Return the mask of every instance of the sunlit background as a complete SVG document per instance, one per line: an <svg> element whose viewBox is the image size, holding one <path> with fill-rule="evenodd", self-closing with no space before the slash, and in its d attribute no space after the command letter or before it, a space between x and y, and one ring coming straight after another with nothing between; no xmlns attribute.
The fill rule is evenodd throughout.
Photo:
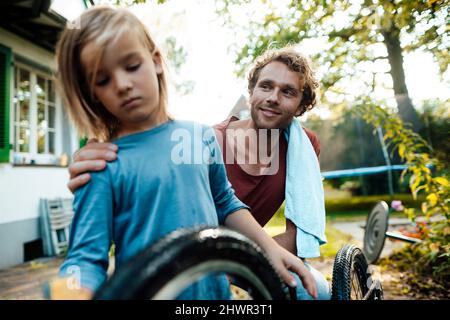
<svg viewBox="0 0 450 320"><path fill-rule="evenodd" d="M314 266L331 281L334 258L342 246L350 242L363 249L365 238L372 242L370 227L360 228L368 221L385 221L377 218L368 219L372 211L396 219L392 226L399 236L423 240L419 246L387 241L382 233L372 232L385 246L379 260L385 299L448 299L450 278L449 212L450 184L450 73L448 69L450 41L448 0L91 0L8 0L0 3L0 116L0 299L43 299L42 284L56 276L66 248L71 220L73 195L67 187L72 156L87 141L69 120L67 108L54 86L55 44L61 31L93 3L121 4L146 3L128 6L147 26L166 59L169 78L169 110L177 118L213 125L225 119L248 99L245 76L254 58L267 48L275 48L290 43L303 53L312 57L322 86L318 106L301 117L304 126L316 134L320 142L320 166L324 185L328 243L321 247L321 260L310 259ZM272 236L286 230L283 204L264 228ZM381 201L385 201L389 210L372 210ZM423 224L430 217L434 224Z"/></svg>
<svg viewBox="0 0 450 320"><path fill-rule="evenodd" d="M176 39L176 45L182 48L186 54L183 63L177 72L169 65L171 85L169 100L169 110L176 118L192 120L212 125L225 119L241 95L247 96L246 79L236 76L234 58L233 45L245 43L246 39L245 31L237 32L224 25L222 17L217 14L216 9L219 4L215 1L197 0L171 0L159 5L153 1L129 7L147 26L164 52L166 39L170 37ZM419 102L428 99L436 99L445 100L450 98L450 78L448 70L441 79L438 74L438 67L429 53L417 51L404 54L404 66L409 94L416 106L421 106ZM232 13L238 24L245 25L250 15L263 17L265 7L259 1L243 5ZM70 20L76 18L83 9L80 1L55 0L51 8ZM308 55L319 53L328 47L324 39L305 40L298 49ZM386 99L394 106L393 91L377 87L376 94L379 98ZM328 108L320 104L311 112L323 118L333 116ZM186 94L175 88L174 83L186 83L191 83L191 91ZM369 67L389 71L389 65L383 60ZM359 91L360 83L348 83L346 88L350 93ZM390 75L386 73L379 81L392 86ZM319 77L328 71L317 66ZM277 5L282 6L284 1L277 1ZM339 24L342 20L340 19L331 23ZM111 3L105 0L95 3Z"/></svg>

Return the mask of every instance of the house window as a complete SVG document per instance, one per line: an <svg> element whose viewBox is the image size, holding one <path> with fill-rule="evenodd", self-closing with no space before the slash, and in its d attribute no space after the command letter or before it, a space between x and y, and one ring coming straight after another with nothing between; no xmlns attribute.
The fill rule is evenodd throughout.
<svg viewBox="0 0 450 320"><path fill-rule="evenodd" d="M56 111L55 100L55 95L53 83L51 79L47 79L37 75L37 84L36 88L37 102L37 116L38 138L38 148L37 152L40 154L55 154L55 115Z"/></svg>
<svg viewBox="0 0 450 320"><path fill-rule="evenodd" d="M14 100L13 98L15 115L14 128L14 150L17 152L30 153L30 133L31 129L30 124L30 112L31 90L31 80L30 82L31 75L29 71L15 67L15 73Z"/></svg>
<svg viewBox="0 0 450 320"><path fill-rule="evenodd" d="M22 65L15 65L14 72L13 120L14 134L14 163L37 164L56 164L56 138L58 131L56 126L57 112L55 88L51 76L44 74Z"/></svg>

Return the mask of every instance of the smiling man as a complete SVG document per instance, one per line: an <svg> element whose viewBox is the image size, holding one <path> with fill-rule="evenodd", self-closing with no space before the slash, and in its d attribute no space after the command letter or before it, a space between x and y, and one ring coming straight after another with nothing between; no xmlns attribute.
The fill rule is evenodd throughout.
<svg viewBox="0 0 450 320"><path fill-rule="evenodd" d="M287 166L288 143L284 131L289 128L295 117L299 117L316 106L317 91L319 86L309 59L291 48L287 47L276 50L270 50L257 58L248 76L248 86L251 118L245 119L239 119L233 116L215 126L216 134L220 140L228 178L236 192L237 197L251 208L251 213L259 223L263 226L271 219L286 198ZM276 241L291 252L303 258L312 257L297 250L296 240L298 227L290 220L286 218L286 231L274 237ZM328 283L322 274L308 265L316 280L319 295L319 299L329 299L330 295ZM306 128L302 128L305 132L311 144L318 162L320 151L320 144L316 135ZM261 149L265 144L273 163L279 164L276 171L268 170L267 161L261 161ZM297 294L299 299L310 298L300 285ZM296 160L296 155L307 150L291 150ZM238 143L244 140L242 134L249 138L247 143ZM233 158L247 160L230 162ZM230 150L235 153L234 157L229 155ZM256 142L248 142L253 141L250 137L256 137ZM257 159L256 163L248 160ZM311 193L311 199L316 196Z"/></svg>
<svg viewBox="0 0 450 320"><path fill-rule="evenodd" d="M238 198L250 207L253 215L262 227L270 220L281 205L286 200L288 176L297 176L293 174L289 175L290 166L296 166L303 170L309 170L307 166L295 162L306 154L312 158L318 175L313 175L307 172L305 176L315 181L302 181L307 187L306 201L322 198L314 193L314 188L308 188L308 183L314 185L321 184L317 177L320 173L318 166L320 146L317 136L310 130L299 127L299 131L289 130L296 118L313 108L316 104L318 85L309 59L289 47L270 51L257 58L248 78L248 88L250 99L251 117L247 119L229 118L214 127L222 152L228 178L235 191ZM69 169L71 177L68 187L73 191L88 182L90 178L88 171L96 171L104 169L105 161L115 160L115 145L92 141L74 155L74 162ZM318 256L318 248L324 241L309 234L309 242L315 247L314 254L303 252L297 247L299 226L286 217L286 231L274 237L277 242L291 252L303 258ZM319 299L330 299L329 286L324 276L305 262L315 279L317 286ZM302 147L288 141L289 136L286 132L297 135L306 134L307 138ZM301 281L297 279L297 299L312 299L303 287ZM295 207L296 214L306 217L309 213ZM300 198L299 190L305 190L304 186L296 191L294 181L294 197ZM288 147L294 164L287 165ZM318 212L320 222L325 220L324 210ZM270 161L261 157L266 152ZM270 170L276 162L275 170ZM324 233L323 229L318 233Z"/></svg>
<svg viewBox="0 0 450 320"><path fill-rule="evenodd" d="M268 51L257 59L248 76L248 86L251 117L247 119L239 119L233 116L214 127L221 143L224 158L228 177L239 199L251 207L252 213L258 222L263 226L269 221L281 205L285 199L286 167L286 159L288 144L282 132L290 125L294 118L300 116L315 106L318 83L314 76L310 61L304 56L289 48ZM248 160L253 152L259 154L259 149L263 144L260 139L267 136L267 150L272 150L272 159L278 157L279 169L273 174L264 174L264 169L268 166L264 163L247 161L238 163L228 161L227 151L234 149L230 145L237 146L236 154L243 153L250 156L244 158ZM286 232L276 237L279 243L292 252L296 253L295 238L295 228L288 219ZM317 136L310 130L304 129L310 140L318 159L320 152L320 145ZM250 133L256 132L255 136L258 141L254 143L241 144L236 141L244 134L251 137Z"/></svg>

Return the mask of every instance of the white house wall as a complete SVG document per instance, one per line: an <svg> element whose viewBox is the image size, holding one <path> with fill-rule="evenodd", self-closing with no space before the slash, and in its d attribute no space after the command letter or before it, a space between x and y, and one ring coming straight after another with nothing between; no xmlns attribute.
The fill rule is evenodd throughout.
<svg viewBox="0 0 450 320"><path fill-rule="evenodd" d="M2 164L0 167L0 224L8 223L16 221L34 218L38 218L39 198L68 197L72 196L66 185L69 179L69 174L67 168L58 168L33 166L27 167L15 167L10 164Z"/></svg>
<svg viewBox="0 0 450 320"><path fill-rule="evenodd" d="M0 269L24 262L24 244L37 240L41 237L39 225L39 202L40 198L73 197L66 185L70 177L66 167L30 165L29 166L15 165L8 163L0 163ZM13 55L18 55L54 71L54 55L50 52L43 49L7 31L0 28L0 43L12 49ZM70 157L78 147L78 136L72 126L68 124L66 112L61 109L61 100L57 97L56 120L56 128L59 132L55 141L55 153L58 155L64 152ZM10 122L10 143L13 143L12 101L11 103ZM13 151L11 151L11 159L13 159Z"/></svg>
<svg viewBox="0 0 450 320"><path fill-rule="evenodd" d="M66 184L69 178L67 168L31 166L27 167L17 166L10 164L0 164L0 224L38 217L39 198L44 197L64 197L72 195L67 189ZM0 29L0 43L11 48L14 54L18 54L41 65L54 70L54 55L51 53L3 29ZM63 142L62 137L63 115L61 111L61 99L57 96L56 123L56 127L60 134L56 135L55 146L56 154L61 154ZM64 149L70 156L78 145L77 140L78 138L74 130L70 130L71 138L71 146L64 145ZM10 118L10 143L13 143L13 130L12 119ZM14 114L11 107L10 117Z"/></svg>

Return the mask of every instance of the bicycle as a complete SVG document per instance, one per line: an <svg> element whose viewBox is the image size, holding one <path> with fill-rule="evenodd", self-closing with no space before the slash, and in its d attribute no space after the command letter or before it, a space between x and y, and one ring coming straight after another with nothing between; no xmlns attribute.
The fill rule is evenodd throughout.
<svg viewBox="0 0 450 320"><path fill-rule="evenodd" d="M252 241L238 232L222 227L216 228L198 227L178 230L171 233L133 258L112 276L94 295L94 299L160 299L169 300L174 299L186 288L207 274L214 273L226 273L234 284L246 292L248 296L256 300L262 299L269 300L296 300L296 294L295 289L288 287L282 280L263 251ZM361 251L356 246L344 246L338 253L334 264L332 284L332 299L345 300L355 298L360 299L382 299L382 289L378 280L369 285L370 276L365 258Z"/></svg>

